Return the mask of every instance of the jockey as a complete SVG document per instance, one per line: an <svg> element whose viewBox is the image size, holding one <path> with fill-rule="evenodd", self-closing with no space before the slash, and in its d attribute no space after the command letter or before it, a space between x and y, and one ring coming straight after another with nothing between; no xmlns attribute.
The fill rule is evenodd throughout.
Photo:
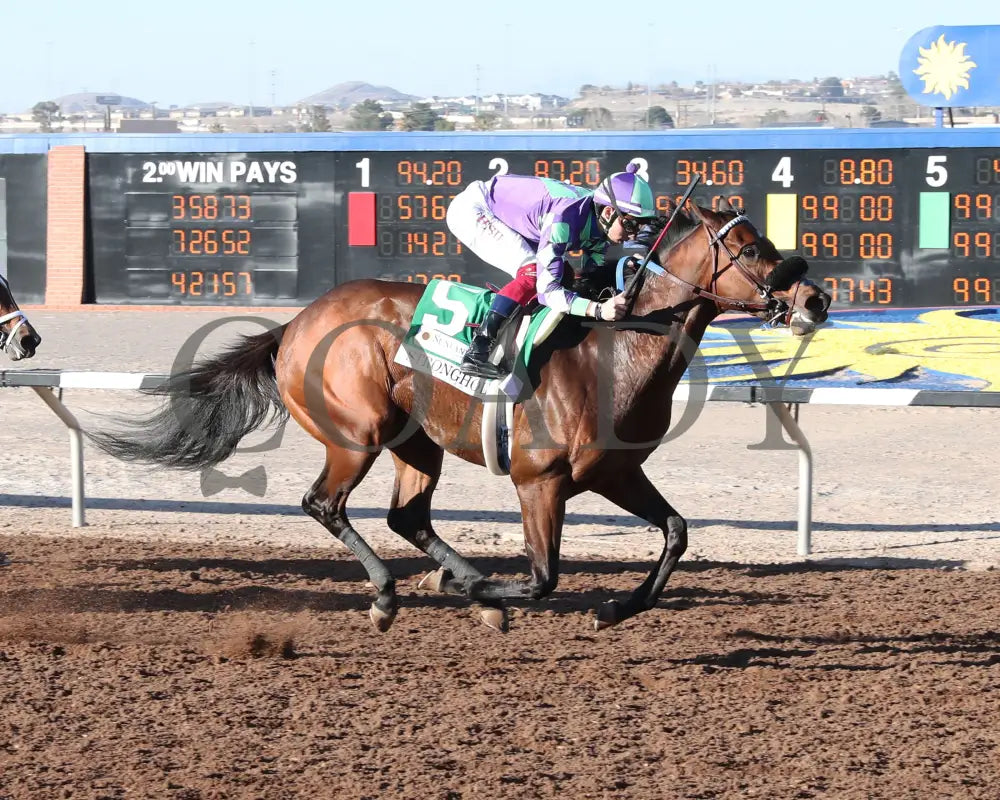
<svg viewBox="0 0 1000 800"><path fill-rule="evenodd" d="M591 190L546 178L508 174L470 183L449 205L446 220L451 233L483 260L511 275L513 279L499 291L462 361L462 372L492 379L504 374L489 359L503 322L516 310L536 299L542 304L571 315L607 321L622 319L627 309L623 293L597 304L561 286L568 251L582 249L584 276L603 266L607 246L637 237L642 220L655 217L654 195L648 183L637 174L638 166L631 162L624 172L615 173Z"/></svg>

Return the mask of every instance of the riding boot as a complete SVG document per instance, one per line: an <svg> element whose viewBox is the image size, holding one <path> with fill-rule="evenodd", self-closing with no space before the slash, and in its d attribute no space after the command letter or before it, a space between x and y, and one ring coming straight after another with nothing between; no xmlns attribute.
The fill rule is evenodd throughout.
<svg viewBox="0 0 1000 800"><path fill-rule="evenodd" d="M491 306L464 356L459 368L463 373L491 379L503 377L506 373L489 360L503 323L519 308L519 304L511 298L498 294L494 298Z"/></svg>

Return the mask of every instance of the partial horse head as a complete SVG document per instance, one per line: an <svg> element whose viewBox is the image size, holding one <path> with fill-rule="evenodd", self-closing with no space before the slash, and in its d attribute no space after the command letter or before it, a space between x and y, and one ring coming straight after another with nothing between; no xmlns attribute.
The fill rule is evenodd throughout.
<svg viewBox="0 0 1000 800"><path fill-rule="evenodd" d="M6 351L10 358L14 361L32 357L41 341L40 337L28 321L26 315L19 308L12 294L8 281L4 276L0 274L0 351Z"/></svg>
<svg viewBox="0 0 1000 800"><path fill-rule="evenodd" d="M831 296L805 277L809 264L800 256L782 257L772 242L758 231L743 212L730 206L729 210L718 212L697 206L693 202L688 206L691 216L677 215L678 229L657 248L657 258L673 281L687 285L694 294L714 303L718 312L742 311L760 318L771 324L786 324L796 336L807 335L826 320ZM675 263L697 266L674 268Z"/></svg>

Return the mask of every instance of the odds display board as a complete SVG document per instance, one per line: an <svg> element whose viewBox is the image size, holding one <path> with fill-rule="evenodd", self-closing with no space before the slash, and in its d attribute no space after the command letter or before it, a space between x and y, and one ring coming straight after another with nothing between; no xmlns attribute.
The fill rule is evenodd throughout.
<svg viewBox="0 0 1000 800"><path fill-rule="evenodd" d="M661 210L680 197L697 173L704 179L693 196L702 206L739 205L784 254L800 253L810 264L810 278L826 286L837 307L882 308L992 305L1000 303L1000 149L983 136L948 135L948 131L803 131L791 134L738 131L649 135L499 136L389 134L317 139L291 138L298 149L227 152L88 153L88 175L94 297L97 302L260 305L301 305L347 279L371 277L425 283L436 277L479 284L503 282L505 275L483 263L450 233L445 221L448 204L469 182L507 173L538 175L591 188L633 160L651 183Z"/></svg>

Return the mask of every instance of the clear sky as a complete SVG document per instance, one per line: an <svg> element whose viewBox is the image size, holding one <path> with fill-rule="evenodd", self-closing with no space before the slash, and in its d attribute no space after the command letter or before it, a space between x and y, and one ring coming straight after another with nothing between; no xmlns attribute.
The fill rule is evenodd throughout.
<svg viewBox="0 0 1000 800"><path fill-rule="evenodd" d="M0 4L0 111L28 110L38 101L80 91L114 92L163 106L215 101L289 104L343 81L366 81L418 96L542 92L573 97L582 84L670 83L735 79L751 80L876 75L898 70L899 53L909 36L930 25L1000 25L999 0L776 0L712 2L626 2L622 0L497 0L487 3L465 0L197 0L3 0Z"/></svg>

